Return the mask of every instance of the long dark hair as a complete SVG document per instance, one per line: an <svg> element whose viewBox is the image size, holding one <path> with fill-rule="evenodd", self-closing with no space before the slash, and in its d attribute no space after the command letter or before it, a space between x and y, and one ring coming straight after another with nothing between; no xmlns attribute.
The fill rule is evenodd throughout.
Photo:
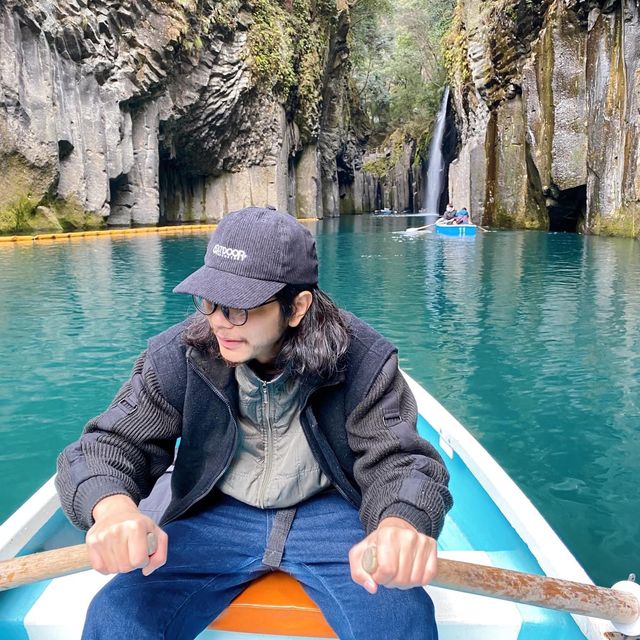
<svg viewBox="0 0 640 640"><path fill-rule="evenodd" d="M347 350L350 338L348 325L343 315L330 297L315 285L286 285L276 296L285 322L290 318L294 311L293 303L297 295L303 291L311 291L313 299L309 309L297 327L288 327L285 332L281 349L276 359L275 366L280 369L287 365L297 374L314 374L326 379L340 369L340 360ZM196 312L184 335L184 343L217 357L220 356L219 346L206 317Z"/></svg>

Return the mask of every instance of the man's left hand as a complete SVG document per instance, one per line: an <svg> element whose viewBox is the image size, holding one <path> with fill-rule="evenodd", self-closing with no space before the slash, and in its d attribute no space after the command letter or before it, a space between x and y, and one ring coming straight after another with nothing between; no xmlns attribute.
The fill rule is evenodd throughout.
<svg viewBox="0 0 640 640"><path fill-rule="evenodd" d="M407 521L394 517L389 517L381 521L377 529L350 550L349 557L352 579L372 594L376 593L379 584L389 588L407 589L429 583L437 573L437 549L435 539L420 533ZM362 566L363 555L368 548L375 546L377 567L370 575Z"/></svg>

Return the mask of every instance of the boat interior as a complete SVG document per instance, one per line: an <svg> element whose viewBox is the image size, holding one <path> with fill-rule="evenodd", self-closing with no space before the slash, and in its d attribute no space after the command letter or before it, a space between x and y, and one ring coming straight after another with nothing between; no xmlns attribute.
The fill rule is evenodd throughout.
<svg viewBox="0 0 640 640"><path fill-rule="evenodd" d="M530 551L488 494L460 458L421 417L418 430L438 448L451 473L451 489L456 501L439 539L439 552L442 557L542 574L542 570ZM200 640L239 640L249 635L274 640L281 638L336 638L319 609L294 578L276 571L254 582L199 636ZM429 586L428 591L435 602L440 638L444 640L546 640L584 638L570 615L481 596L457 592ZM29 640L67 640L80 637L85 612L93 595L110 578L92 570L0 593L0 638L25 638L16 631L27 629ZM72 527L58 507L43 526L39 528L19 551L20 555L82 542L83 534Z"/></svg>

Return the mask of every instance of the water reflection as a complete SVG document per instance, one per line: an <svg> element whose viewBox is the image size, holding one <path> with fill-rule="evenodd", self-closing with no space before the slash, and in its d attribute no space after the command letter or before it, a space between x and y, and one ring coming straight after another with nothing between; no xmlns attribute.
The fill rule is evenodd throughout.
<svg viewBox="0 0 640 640"><path fill-rule="evenodd" d="M635 241L528 232L488 233L472 240L403 234L404 229L424 224L421 218L365 217L331 219L309 225L318 238L321 286L340 304L361 316L399 345L401 363L479 438L535 503L597 581L608 585L635 568L628 563L640 556L637 519L640 503L636 482L640 469L634 446L640 430L640 300L640 255ZM202 263L207 236L181 237L138 236L130 240L101 238L47 245L0 246L0 431L6 444L0 456L0 483L12 489L0 496L0 518L4 518L53 472L56 452L77 435L87 419L105 408L149 336L186 317L193 310L188 296L172 295L171 288Z"/></svg>
<svg viewBox="0 0 640 640"><path fill-rule="evenodd" d="M635 479L640 469L632 446L640 431L639 393L640 389L639 335L640 305L636 293L640 284L640 255L635 241L530 232L490 233L469 242L429 235L411 236L393 233L412 224L364 218L358 221L359 234L348 234L349 223L342 220L339 256L333 238L321 236L322 259L338 263L323 270L324 285L343 304L369 321L399 345L402 365L444 403L483 442L541 510L596 579L606 584L627 575L630 561L638 556L636 514L640 505ZM603 538L613 535L625 554L614 554ZM350 252L356 263L344 258Z"/></svg>
<svg viewBox="0 0 640 640"><path fill-rule="evenodd" d="M126 239L97 238L47 244L0 246L0 423L0 431L8 444L0 458L0 484L13 487L0 498L0 519L4 518L53 473L56 453L78 434L87 419L103 410L131 368L134 356L145 347L146 338L190 312L191 308L185 296L174 296L169 291L179 280L175 272L183 265L174 255L166 256L165 249L172 244L153 234ZM202 261L206 237L188 238L181 246L191 246L184 272L189 272Z"/></svg>

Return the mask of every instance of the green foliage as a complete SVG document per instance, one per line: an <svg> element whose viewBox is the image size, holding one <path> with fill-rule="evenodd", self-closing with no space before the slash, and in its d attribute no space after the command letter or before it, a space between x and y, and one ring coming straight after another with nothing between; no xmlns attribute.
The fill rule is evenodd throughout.
<svg viewBox="0 0 640 640"><path fill-rule="evenodd" d="M28 196L23 196L17 200L13 207L16 224L16 230L24 229L26 226L30 217L33 213L35 209L35 205Z"/></svg>
<svg viewBox="0 0 640 640"><path fill-rule="evenodd" d="M254 20L249 35L250 62L257 81L261 84L269 86L277 93L286 98L296 79L293 67L293 42L294 32L287 19L287 15L279 3L268 0L253 0L253 16Z"/></svg>
<svg viewBox="0 0 640 640"><path fill-rule="evenodd" d="M227 31L234 31L236 27L238 14L242 5L242 0L219 0L212 3L206 15L202 15L203 25L203 33L209 33L211 23Z"/></svg>
<svg viewBox="0 0 640 640"><path fill-rule="evenodd" d="M318 131L322 90L321 84L325 54L329 40L331 24L336 12L336 3L332 0L285 0L278 2L267 0L253 0L252 7L253 22L249 34L250 63L257 83L267 87L281 97L295 113L297 122L303 134L312 135Z"/></svg>
<svg viewBox="0 0 640 640"><path fill-rule="evenodd" d="M468 38L462 12L462 5L458 4L455 9L449 30L442 36L442 47L444 64L451 82L459 86L463 86L469 82L471 78L470 69L468 61Z"/></svg>
<svg viewBox="0 0 640 640"><path fill-rule="evenodd" d="M292 24L295 35L294 42L294 66L297 82L291 96L291 105L296 107L296 120L303 133L309 136L315 135L319 129L322 92L322 80L324 56L328 46L332 20L336 13L336 1L322 0L292 0Z"/></svg>
<svg viewBox="0 0 640 640"><path fill-rule="evenodd" d="M351 54L354 81L363 109L370 119L372 133L370 140L371 145L389 145L389 136L394 132L400 132L400 139L410 138L418 142L418 151L427 146L433 121L438 110L443 88L446 83L442 46L444 35L451 22L455 0L397 0L392 3L385 0L359 0L353 7Z"/></svg>
<svg viewBox="0 0 640 640"><path fill-rule="evenodd" d="M24 195L18 197L8 206L0 211L0 233L30 233L36 230L49 229L71 231L100 228L104 226L104 220L100 215L84 211L83 207L76 203L62 198L49 195L40 200ZM37 210L39 206L48 208L55 217L53 221L39 214ZM56 218L60 226L57 226Z"/></svg>
<svg viewBox="0 0 640 640"><path fill-rule="evenodd" d="M243 4L242 0L177 0L160 0L170 4L174 17L173 25L177 30L176 38L180 46L191 57L197 58L202 50L206 48L214 31L225 35L229 35L236 31L238 24L238 16Z"/></svg>
<svg viewBox="0 0 640 640"><path fill-rule="evenodd" d="M365 162L362 167L364 171L380 178L384 177L389 171L391 167L388 159L386 156L382 156L370 161Z"/></svg>
<svg viewBox="0 0 640 640"><path fill-rule="evenodd" d="M363 170L376 176L382 178L388 174L399 161L404 150L404 146L408 137L403 130L399 129L390 134L386 141L386 146L384 152L376 157L363 163Z"/></svg>
<svg viewBox="0 0 640 640"><path fill-rule="evenodd" d="M353 81L357 97L373 128L373 137L379 140L387 134L390 104L388 64L393 51L393 33L390 27L393 4L387 0L360 0L353 5L351 14L350 47L350 57Z"/></svg>
<svg viewBox="0 0 640 640"><path fill-rule="evenodd" d="M0 231L6 233L14 233L23 231L29 228L28 223L35 209L36 205L29 197L24 195L17 198L7 206L4 210L0 211Z"/></svg>

